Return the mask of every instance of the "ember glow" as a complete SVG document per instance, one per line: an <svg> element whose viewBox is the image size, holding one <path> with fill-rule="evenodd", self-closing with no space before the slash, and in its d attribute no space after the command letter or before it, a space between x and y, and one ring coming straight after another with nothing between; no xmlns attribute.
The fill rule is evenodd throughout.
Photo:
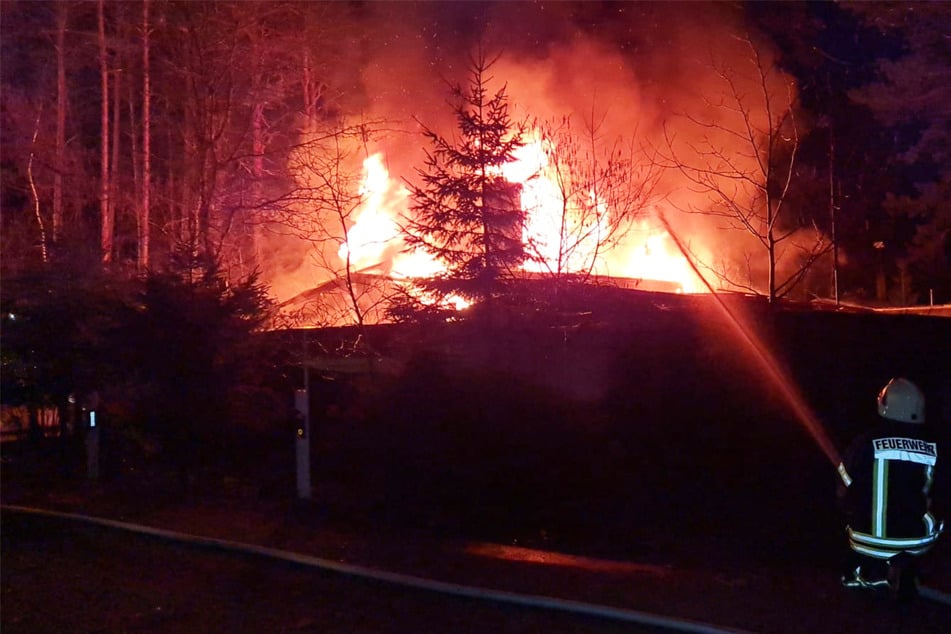
<svg viewBox="0 0 951 634"><path fill-rule="evenodd" d="M670 576L673 572L669 566L618 561L571 555L557 552L526 548L517 546L488 543L472 543L467 545L465 551L470 554L489 558L550 566L567 567L590 571L626 574L641 574L662 577Z"/></svg>

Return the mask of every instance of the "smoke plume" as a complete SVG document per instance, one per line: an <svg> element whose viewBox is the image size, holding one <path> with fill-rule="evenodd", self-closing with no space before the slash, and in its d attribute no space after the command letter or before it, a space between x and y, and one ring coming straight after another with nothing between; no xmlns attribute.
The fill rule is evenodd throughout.
<svg viewBox="0 0 951 634"><path fill-rule="evenodd" d="M756 92L750 70L750 49L740 7L721 3L526 3L522 2L400 3L363 4L354 27L361 46L349 72L360 81L358 93L350 100L352 115L387 121L387 133L368 150L384 152L391 177L414 182L425 155L420 124L452 139L455 122L447 102L450 84L466 84L470 58L481 48L489 58L499 57L491 69L492 89L506 87L514 120L556 120L568 116L580 126L586 122L599 122L598 134L607 139L623 139L648 151L666 148L665 128L682 150L700 141L700 128L684 125L687 117L729 126L731 113L722 107L723 79L716 70L731 72L740 91ZM709 264L738 253L755 252L754 238L741 232L724 230L722 221L705 215L680 213L676 210L703 209L711 203L698 194L672 169L663 179L658 205L682 240ZM784 90L790 79L778 74L776 90ZM714 143L736 143L721 134ZM751 161L749 146L742 151ZM757 42L765 56L769 50Z"/></svg>

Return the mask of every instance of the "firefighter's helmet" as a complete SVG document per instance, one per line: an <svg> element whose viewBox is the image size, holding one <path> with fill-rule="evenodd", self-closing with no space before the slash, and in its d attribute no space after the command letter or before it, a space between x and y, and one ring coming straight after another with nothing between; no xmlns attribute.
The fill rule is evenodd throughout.
<svg viewBox="0 0 951 634"><path fill-rule="evenodd" d="M878 411L880 416L892 420L909 423L925 423L925 399L921 390L912 382L903 378L893 378L880 392L878 398Z"/></svg>

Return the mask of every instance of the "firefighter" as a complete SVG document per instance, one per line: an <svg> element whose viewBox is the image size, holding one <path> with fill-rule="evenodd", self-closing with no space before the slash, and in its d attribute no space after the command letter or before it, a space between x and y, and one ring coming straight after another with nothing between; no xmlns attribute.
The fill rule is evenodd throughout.
<svg viewBox="0 0 951 634"><path fill-rule="evenodd" d="M889 561L894 563L909 557L915 558L927 552L936 541L943 527L932 514L932 488L938 456L938 444L925 424L925 398L918 386L906 378L893 378L878 394L879 424L872 431L857 438L848 448L843 465L839 494L840 505L846 516L849 549L842 584L849 587L888 587Z"/></svg>

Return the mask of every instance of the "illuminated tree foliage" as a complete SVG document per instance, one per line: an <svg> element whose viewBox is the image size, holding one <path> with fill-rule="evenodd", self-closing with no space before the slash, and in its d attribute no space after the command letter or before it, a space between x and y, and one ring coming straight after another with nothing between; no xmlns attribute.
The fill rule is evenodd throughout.
<svg viewBox="0 0 951 634"><path fill-rule="evenodd" d="M524 125L513 123L508 110L508 100L504 86L494 93L489 92L491 61L481 54L470 59L469 86L453 86L451 102L459 136L451 140L424 126L424 132L431 145L424 168L418 170L422 185L411 185L412 217L405 220L405 241L411 247L421 247L446 264L447 272L423 283L424 288L440 297L452 294L471 300L490 299L526 258L522 237L524 215L520 207L518 186L506 181L501 171L502 166L512 160L515 151L523 145Z"/></svg>

